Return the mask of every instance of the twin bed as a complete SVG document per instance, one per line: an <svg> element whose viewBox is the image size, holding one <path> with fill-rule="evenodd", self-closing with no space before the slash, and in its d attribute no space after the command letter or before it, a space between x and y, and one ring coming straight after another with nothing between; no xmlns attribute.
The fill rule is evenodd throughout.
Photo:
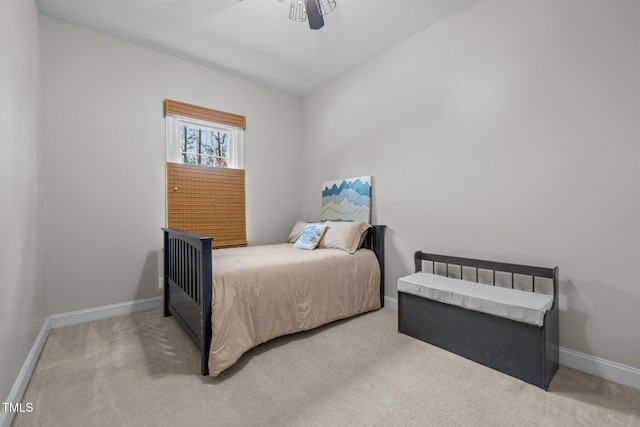
<svg viewBox="0 0 640 427"><path fill-rule="evenodd" d="M380 308L384 303L384 225L374 225L356 239L355 246L340 249L329 242L328 246L312 250L297 249L292 243L212 250L212 237L164 228L164 263L165 269L164 316L174 316L201 351L201 374L215 376L232 365L248 350L273 338L310 329L335 321ZM335 230L343 229L349 225L334 223Z"/></svg>

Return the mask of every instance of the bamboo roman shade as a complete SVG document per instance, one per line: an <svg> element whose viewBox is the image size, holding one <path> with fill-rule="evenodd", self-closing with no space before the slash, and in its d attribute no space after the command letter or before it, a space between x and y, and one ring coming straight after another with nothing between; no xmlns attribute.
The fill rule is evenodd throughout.
<svg viewBox="0 0 640 427"><path fill-rule="evenodd" d="M241 169L219 168L173 163L167 163L167 187L168 227L181 230L213 236L213 248L247 246L246 231L245 200L245 171Z"/></svg>
<svg viewBox="0 0 640 427"><path fill-rule="evenodd" d="M246 120L245 116L235 114L193 105L181 102L165 99L165 116L169 114L173 114L185 117L193 118L226 125L232 126L243 129L246 129Z"/></svg>

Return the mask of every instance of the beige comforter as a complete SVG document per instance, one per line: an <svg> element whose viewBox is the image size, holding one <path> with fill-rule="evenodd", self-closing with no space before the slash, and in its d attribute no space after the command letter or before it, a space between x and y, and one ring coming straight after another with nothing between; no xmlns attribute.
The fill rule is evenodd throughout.
<svg viewBox="0 0 640 427"><path fill-rule="evenodd" d="M380 308L380 269L374 253L363 248L352 255L338 249L299 250L289 243L282 244L213 250L213 272L214 278L212 310L212 323L213 335L210 349L209 370L211 376L215 376L238 360L243 353L259 344L280 336L314 328L333 321Z"/></svg>

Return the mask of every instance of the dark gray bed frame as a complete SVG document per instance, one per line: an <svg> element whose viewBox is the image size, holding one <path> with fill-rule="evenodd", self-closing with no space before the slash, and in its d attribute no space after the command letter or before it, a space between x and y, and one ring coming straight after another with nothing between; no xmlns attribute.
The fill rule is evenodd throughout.
<svg viewBox="0 0 640 427"><path fill-rule="evenodd" d="M173 315L199 349L201 354L201 375L208 375L208 367L209 351L212 335L211 315L212 311L212 244L213 238L201 235L167 228L163 228L164 236L164 317ZM381 225L372 225L363 244L364 248L371 249L375 254L380 264L381 273L380 294L381 306L384 306L384 233L387 226Z"/></svg>
<svg viewBox="0 0 640 427"><path fill-rule="evenodd" d="M559 348L558 267L544 268L425 253L418 251L414 253L415 271L421 272L423 261L431 261L432 271L435 275L445 267L445 275L449 277L449 265L459 266L461 278L463 273L463 267L475 269L476 283L478 279L478 270L493 271L493 285L495 286L496 271L511 273L511 287L513 288L515 275L531 276L531 291L535 292L535 277L551 279L553 283L553 306L545 314L543 326L541 327L467 309L398 291L398 327L400 332L437 346L510 375L547 390L554 375L558 369Z"/></svg>

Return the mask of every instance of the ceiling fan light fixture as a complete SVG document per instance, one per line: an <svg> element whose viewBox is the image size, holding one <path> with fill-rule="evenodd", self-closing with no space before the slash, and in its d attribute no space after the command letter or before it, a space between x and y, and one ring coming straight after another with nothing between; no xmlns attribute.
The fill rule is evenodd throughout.
<svg viewBox="0 0 640 427"><path fill-rule="evenodd" d="M326 15L333 11L335 9L336 5L336 1L334 0L316 0L322 15Z"/></svg>
<svg viewBox="0 0 640 427"><path fill-rule="evenodd" d="M307 16L305 2L302 0L291 0L290 10L289 15L289 19L300 22L307 22Z"/></svg>
<svg viewBox="0 0 640 427"><path fill-rule="evenodd" d="M306 9L305 0L291 0L290 6L289 17L292 20L300 22L307 22L307 13ZM315 0L316 3L321 15L325 15L331 12L335 9L336 5L336 0ZM277 0L281 2L284 0Z"/></svg>

